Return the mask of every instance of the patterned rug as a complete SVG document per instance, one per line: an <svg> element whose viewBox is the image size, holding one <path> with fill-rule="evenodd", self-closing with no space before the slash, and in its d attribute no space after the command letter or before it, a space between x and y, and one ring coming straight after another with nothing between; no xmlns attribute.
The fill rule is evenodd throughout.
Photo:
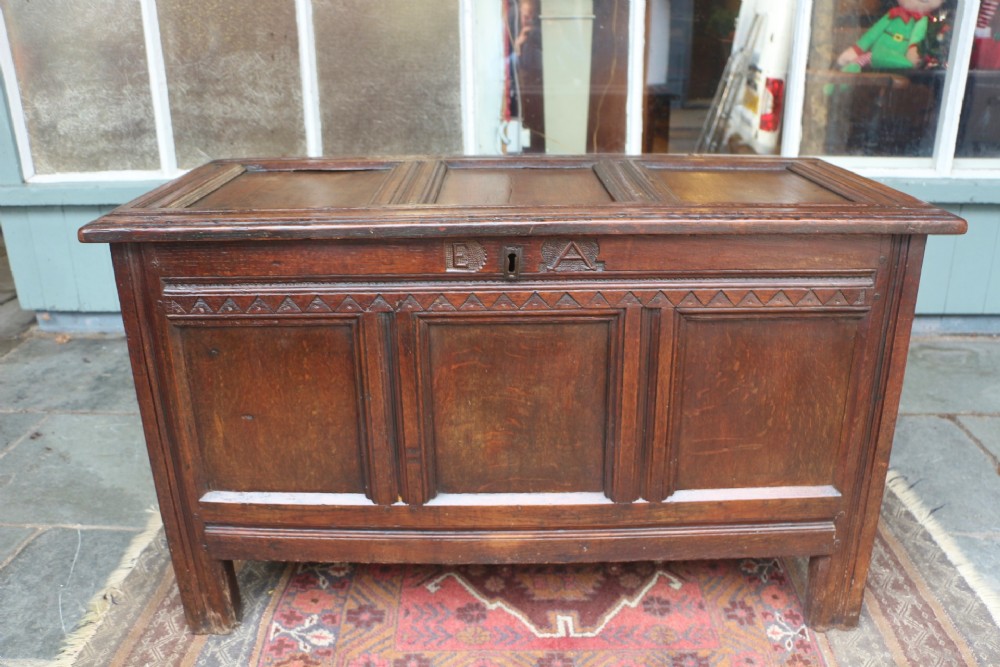
<svg viewBox="0 0 1000 667"><path fill-rule="evenodd" d="M856 667L891 665L1000 665L1000 634L991 613L921 524L891 491L886 494L861 624L851 632L814 633L804 626L800 593L804 582L804 561L773 559L561 566L380 566L376 565L247 563L238 573L245 606L243 624L228 636L194 636L187 633L162 536L149 547L114 597L110 610L85 633L86 643L67 649L61 664L82 666L337 667L504 667L689 667L799 665Z"/></svg>

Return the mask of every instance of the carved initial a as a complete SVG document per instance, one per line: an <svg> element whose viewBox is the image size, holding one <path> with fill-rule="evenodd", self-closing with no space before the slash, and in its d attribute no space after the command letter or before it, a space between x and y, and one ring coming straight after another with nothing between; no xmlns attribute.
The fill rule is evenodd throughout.
<svg viewBox="0 0 1000 667"><path fill-rule="evenodd" d="M600 250L597 242L590 240L548 240L543 243L541 251L543 262L539 268L539 272L590 271L603 271L605 263L597 260Z"/></svg>

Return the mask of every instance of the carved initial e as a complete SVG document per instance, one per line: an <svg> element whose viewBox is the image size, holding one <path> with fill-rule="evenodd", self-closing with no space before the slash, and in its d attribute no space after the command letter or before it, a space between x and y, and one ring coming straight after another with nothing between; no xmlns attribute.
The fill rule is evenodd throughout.
<svg viewBox="0 0 1000 667"><path fill-rule="evenodd" d="M445 247L446 270L450 272L475 272L480 270L486 262L487 255L482 245L474 241L448 242Z"/></svg>

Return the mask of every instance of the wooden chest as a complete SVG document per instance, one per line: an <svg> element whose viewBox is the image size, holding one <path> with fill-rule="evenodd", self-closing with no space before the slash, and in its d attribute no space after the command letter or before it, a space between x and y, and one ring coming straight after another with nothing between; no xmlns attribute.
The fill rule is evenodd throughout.
<svg viewBox="0 0 1000 667"><path fill-rule="evenodd" d="M222 161L206 165L81 229L82 241L110 242L151 463L177 578L190 625L197 632L223 632L239 619L232 559L456 563L555 562L795 555L810 556L808 614L813 628L853 625L858 617L892 440L926 234L964 232L963 220L817 160L595 157L563 159L325 160Z"/></svg>

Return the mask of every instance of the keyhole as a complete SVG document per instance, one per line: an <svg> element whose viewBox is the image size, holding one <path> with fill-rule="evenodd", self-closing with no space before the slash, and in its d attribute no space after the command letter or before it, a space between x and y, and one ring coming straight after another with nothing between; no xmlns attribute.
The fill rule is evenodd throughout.
<svg viewBox="0 0 1000 667"><path fill-rule="evenodd" d="M502 257L504 258L503 267L503 272L506 279L515 279L519 276L522 251L522 247L516 247L508 246L503 249Z"/></svg>

